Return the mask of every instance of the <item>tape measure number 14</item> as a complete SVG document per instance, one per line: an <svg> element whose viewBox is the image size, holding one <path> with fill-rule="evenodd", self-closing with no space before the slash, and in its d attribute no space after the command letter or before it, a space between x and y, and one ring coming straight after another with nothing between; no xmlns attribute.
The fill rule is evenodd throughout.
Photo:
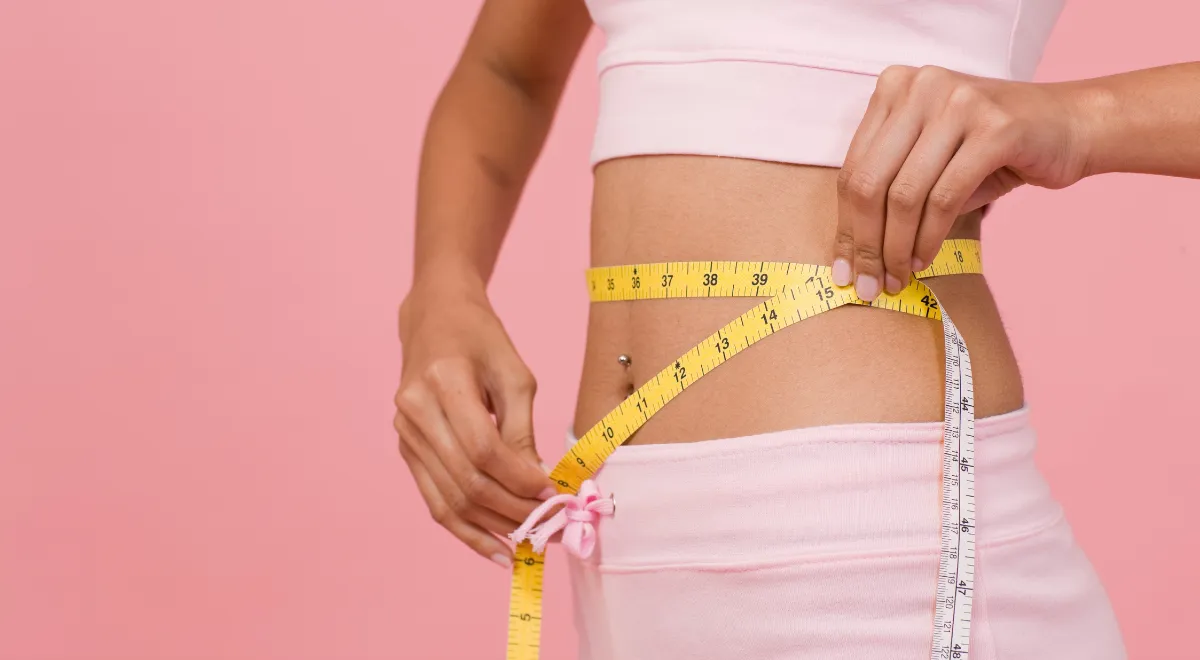
<svg viewBox="0 0 1200 660"><path fill-rule="evenodd" d="M739 261L671 262L590 268L586 277L592 302L691 297L736 296L771 297L742 314L660 371L586 432L553 469L550 476L560 493L577 493L582 483L596 474L606 459L654 414L699 379L741 351L792 324L848 304L866 305L943 321L945 354L945 381L939 565L930 660L968 659L975 556L974 437L974 401L969 354L961 335L922 278L983 272L979 241L958 239L945 242L930 267L914 275L905 289L896 295L885 294L869 303L858 298L851 287L836 287L828 267L786 262L747 262ZM516 547L511 584L507 660L537 660L539 654L545 557L524 540Z"/></svg>

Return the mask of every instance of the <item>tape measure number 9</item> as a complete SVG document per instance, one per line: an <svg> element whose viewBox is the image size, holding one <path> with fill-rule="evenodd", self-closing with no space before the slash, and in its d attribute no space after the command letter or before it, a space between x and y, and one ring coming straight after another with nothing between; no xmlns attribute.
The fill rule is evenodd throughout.
<svg viewBox="0 0 1200 660"><path fill-rule="evenodd" d="M967 659L968 655L975 547L974 460L974 401L969 354L961 335L922 277L982 273L980 243L973 240L958 239L945 242L930 267L914 275L905 289L896 295L883 294L870 304L858 298L851 287L836 287L829 267L785 262L746 262L740 261L672 262L591 268L586 273L592 302L662 298L730 296L772 297L742 314L668 365L589 429L553 469L550 476L561 493L577 493L583 481L595 475L607 458L653 415L693 383L741 351L792 324L847 304L866 305L943 321L945 354L945 383L939 573L934 611L931 660ZM540 643L544 557L525 540L516 547L511 584L507 660L537 660Z"/></svg>

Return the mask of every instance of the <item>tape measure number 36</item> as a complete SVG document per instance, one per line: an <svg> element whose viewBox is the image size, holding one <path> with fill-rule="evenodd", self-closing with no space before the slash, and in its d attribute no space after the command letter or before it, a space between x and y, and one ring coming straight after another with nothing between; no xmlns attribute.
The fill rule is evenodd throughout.
<svg viewBox="0 0 1200 660"><path fill-rule="evenodd" d="M905 289L896 295L884 294L870 304L858 298L851 287L835 287L829 267L787 262L710 261L706 262L671 262L590 268L586 276L592 302L665 298L735 296L771 297L742 314L665 367L587 431L553 469L550 476L560 493L577 493L583 481L595 475L607 458L649 419L686 388L746 348L795 323L847 304L866 305L943 321L945 351L945 382L939 566L930 660L968 659L975 548L974 455L974 401L969 354L961 335L922 278L983 272L979 241L958 239L945 242L930 267L914 275ZM525 540L516 547L511 586L507 660L537 660L540 643L544 557Z"/></svg>

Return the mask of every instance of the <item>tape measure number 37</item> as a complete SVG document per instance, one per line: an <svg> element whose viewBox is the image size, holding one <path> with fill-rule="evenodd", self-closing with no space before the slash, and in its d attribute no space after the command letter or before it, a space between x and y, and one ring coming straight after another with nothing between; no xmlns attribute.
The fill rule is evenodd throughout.
<svg viewBox="0 0 1200 660"><path fill-rule="evenodd" d="M587 431L553 469L550 476L560 493L577 493L582 483L596 474L606 459L650 418L686 388L746 348L795 323L848 304L866 305L943 321L945 350L945 382L939 566L930 660L966 659L968 655L975 547L974 456L974 401L969 354L961 335L922 278L983 272L979 244L976 240L946 240L930 267L914 275L905 289L896 295L884 294L870 304L858 298L851 287L833 286L830 268L811 264L737 261L673 262L590 268L586 276L592 302L665 298L735 296L771 297L742 314L665 367ZM528 540L516 547L511 586L507 660L537 660L540 646L544 553L535 552Z"/></svg>

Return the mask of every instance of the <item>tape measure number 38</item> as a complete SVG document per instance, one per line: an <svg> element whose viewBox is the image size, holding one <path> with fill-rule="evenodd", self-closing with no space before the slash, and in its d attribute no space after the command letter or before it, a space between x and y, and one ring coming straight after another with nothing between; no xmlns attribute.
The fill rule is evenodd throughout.
<svg viewBox="0 0 1200 660"><path fill-rule="evenodd" d="M829 267L786 262L709 261L705 262L671 262L590 268L586 276L592 302L664 298L738 296L770 298L742 314L665 367L586 432L549 474L560 493L577 493L582 483L596 474L606 459L649 419L694 382L755 343L795 323L847 304L865 305L940 320L944 323L945 381L939 565L930 660L968 659L975 549L974 456L974 401L969 354L961 335L922 278L983 272L979 242L972 239L947 240L930 266L912 277L907 287L896 295L884 294L869 304L858 298L851 287L834 286ZM544 554L534 551L528 540L516 546L511 586L507 660L537 660L540 643Z"/></svg>

